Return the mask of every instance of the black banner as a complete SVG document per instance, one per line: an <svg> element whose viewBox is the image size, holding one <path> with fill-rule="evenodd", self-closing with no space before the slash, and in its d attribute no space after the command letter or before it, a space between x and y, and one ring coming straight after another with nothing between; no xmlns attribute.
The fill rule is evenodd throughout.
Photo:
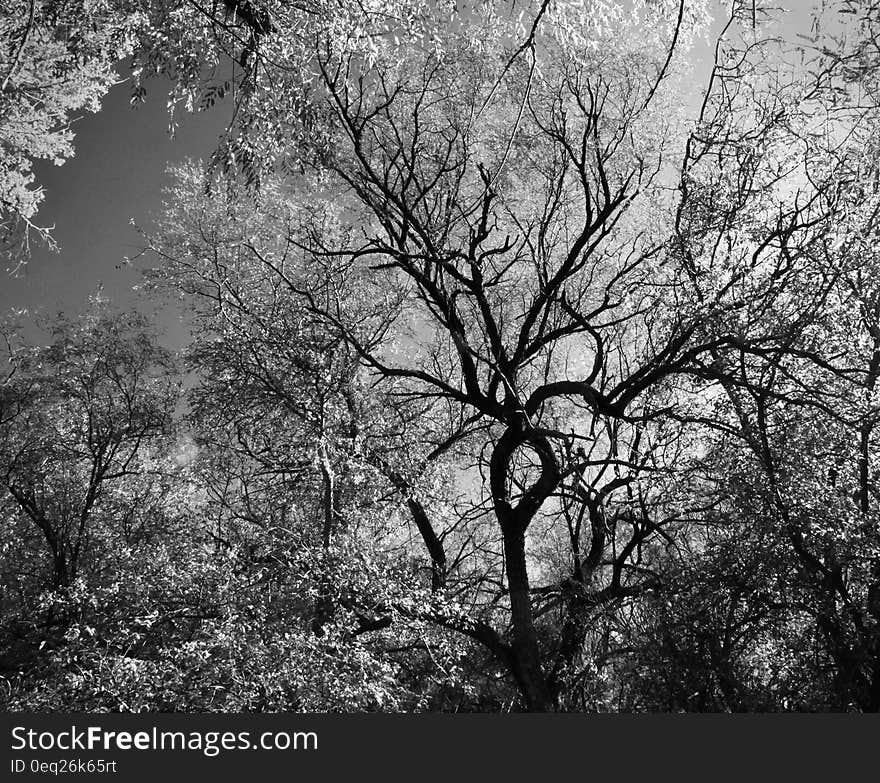
<svg viewBox="0 0 880 783"><path fill-rule="evenodd" d="M234 776L275 775L304 780L337 780L366 774L386 780L436 779L475 780L504 777L518 780L589 779L597 775L612 775L614 780L688 774L700 777L785 775L834 776L873 768L880 723L874 716L718 716L356 715L218 715L120 714L62 715L7 714L2 716L3 780L43 778L110 780L154 780L156 776L211 775Z"/></svg>

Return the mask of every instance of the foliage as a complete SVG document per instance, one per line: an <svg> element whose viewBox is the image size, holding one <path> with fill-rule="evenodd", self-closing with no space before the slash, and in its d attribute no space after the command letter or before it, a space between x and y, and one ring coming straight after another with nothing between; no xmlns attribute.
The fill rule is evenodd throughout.
<svg viewBox="0 0 880 783"><path fill-rule="evenodd" d="M132 5L103 0L11 0L0 13L0 146L0 223L3 241L12 258L26 259L31 232L36 231L51 243L49 231L33 222L44 194L42 188L36 185L32 165L35 160L47 160L59 166L72 156L74 132L71 125L78 111L98 112L102 98L117 79L113 65L132 51L134 31L140 19Z"/></svg>
<svg viewBox="0 0 880 783"><path fill-rule="evenodd" d="M170 103L196 109L230 97L236 116L209 165L176 168L163 217L145 241L154 261L144 287L186 303L193 339L185 351L187 395L178 403L175 366L139 318L96 311L79 324L59 321L48 348L27 348L10 329L0 400L3 500L4 663L11 707L51 710L542 710L799 711L880 709L880 541L877 533L880 311L877 283L876 7L844 2L819 11L804 44L777 35L778 11L740 2L721 20L702 2L543 2L524 9L504 3L288 3L229 0L211 5L147 2L98 7L102 36L134 48L135 98L150 74L174 79Z"/></svg>

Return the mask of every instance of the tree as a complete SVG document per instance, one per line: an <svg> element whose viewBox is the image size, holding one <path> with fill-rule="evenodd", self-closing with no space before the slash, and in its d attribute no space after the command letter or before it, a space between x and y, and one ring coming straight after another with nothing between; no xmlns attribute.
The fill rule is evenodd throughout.
<svg viewBox="0 0 880 783"><path fill-rule="evenodd" d="M820 47L805 101L821 107L826 119L820 135L808 122L791 140L803 149L797 169L834 212L836 221L811 241L781 246L787 261L800 267L799 278L774 309L757 314L784 326L789 336L774 350L766 353L730 352L715 356L723 393L707 418L720 433L714 447L722 461L715 472L728 477L727 520L743 531L759 530L785 554L773 553L773 563L787 577L773 588L774 601L783 611L778 620L780 627L808 616L813 626L802 633L815 639L819 663L812 666L813 688L834 709L878 710L877 571L875 528L873 523L875 392L878 361L873 263L876 237L876 176L869 148L877 117L870 84L860 91L857 80L869 80L870 45L864 37L851 51L843 43L834 53ZM870 12L866 12L861 28L870 31Z"/></svg>
<svg viewBox="0 0 880 783"><path fill-rule="evenodd" d="M151 243L162 264L149 272L151 287L188 298L197 339L188 352L190 364L201 380L190 393L189 425L200 449L201 476L217 515L216 539L225 547L245 545L253 555L283 572L292 562L312 575L308 608L313 632L321 638L337 629L371 641L376 655L393 646L398 664L423 669L413 658L436 659L450 654L423 627L427 620L466 627L465 612L440 612L438 595L442 588L459 589L459 581L447 563L446 546L458 548L457 565L472 557L473 542L461 536L443 510L451 498L441 473L456 439L439 446L434 440L448 413L429 405L413 410L397 401L402 388L376 389L354 350L326 320L316 318L304 299L279 283L268 265L276 263L314 298L330 303L365 343L380 345L398 309L399 293L378 294L365 275L337 265L303 265L284 231L303 220L312 225L327 218L315 212L304 215L277 190L264 191L260 207L230 199L222 188L206 194L197 169L178 170L173 195L178 208L165 217ZM423 555L406 542L414 536L422 539ZM440 516L446 524L436 531L429 518ZM391 639L378 632L395 625Z"/></svg>
<svg viewBox="0 0 880 783"><path fill-rule="evenodd" d="M93 522L106 513L120 524L125 520L110 512L114 505L114 487L145 471L150 451L169 436L170 419L176 397L174 380L170 376L170 357L152 342L145 320L139 315L109 316L98 301L95 310L78 324L61 319L52 325L52 344L20 353L14 358L16 372L7 386L7 397L15 409L0 431L0 452L4 489L19 511L40 533L51 564L51 585L56 588L70 587L86 561L99 550L102 535Z"/></svg>
<svg viewBox="0 0 880 783"><path fill-rule="evenodd" d="M741 65L730 70L738 49L723 43L694 134L671 108L684 69L683 54L702 19L699 5L638 6L627 36L610 38L602 22L626 18L616 5L581 12L566 4L544 4L526 26L492 13L461 18L438 40L372 38L368 57L358 40L322 40L309 56L317 86L307 120L322 131L298 142L304 175L295 181L299 212L286 228L282 245L312 264L372 271L384 289L408 294L393 327L415 330L409 357L392 356L384 344L370 343L335 310L288 273L275 248L249 247L277 284L302 300L314 318L336 331L378 377L401 385L414 406L436 401L455 412L439 441L473 442L470 461L460 465L476 493L463 517L494 525L498 544L482 554L490 577L472 586L484 616L470 632L507 668L530 710L558 706L597 606L621 602L657 585L656 554L708 504L678 408L704 382L724 379L723 357L731 350L762 356L785 344L793 328L788 320L762 321L754 312L782 309L803 269L791 266L788 247L818 241L833 212L826 189L805 187L797 195L773 190L782 178L775 157L792 138L784 133L800 109L784 95L763 94L766 104L744 104L759 78ZM553 554L529 552L529 536L566 543ZM346 228L327 232L325 220L308 221L318 211ZM534 573L548 582L533 588Z"/></svg>

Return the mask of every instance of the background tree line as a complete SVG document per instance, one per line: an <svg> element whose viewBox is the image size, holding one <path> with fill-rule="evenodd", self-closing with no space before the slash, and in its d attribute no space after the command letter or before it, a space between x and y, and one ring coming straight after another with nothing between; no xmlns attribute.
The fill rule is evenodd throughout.
<svg viewBox="0 0 880 783"><path fill-rule="evenodd" d="M27 344L10 320L0 387L1 681L8 708L52 710L398 710L747 711L880 710L880 529L878 525L877 381L880 376L880 278L877 260L877 5L846 1L817 10L799 38L783 13L751 2L724 7L696 0L506 3L225 1L212 3L31 2L3 22L2 150L9 252L25 253L39 198L28 173L34 157L71 155L65 118L108 89L114 62L132 56L135 100L152 74L172 77L170 104L195 109L233 101L235 118L209 162L175 169L163 216L145 236L144 289L187 307L193 340L179 358L162 349L148 320L95 297L84 317L51 321L45 345ZM37 46L45 37L56 60L49 73Z"/></svg>

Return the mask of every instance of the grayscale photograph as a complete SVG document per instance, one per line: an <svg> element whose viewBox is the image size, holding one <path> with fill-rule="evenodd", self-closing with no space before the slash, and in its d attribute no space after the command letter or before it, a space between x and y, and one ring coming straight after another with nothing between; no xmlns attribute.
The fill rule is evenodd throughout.
<svg viewBox="0 0 880 783"><path fill-rule="evenodd" d="M352 713L878 713L880 708L880 2L871 0L521 0L5 0L0 16L0 709L4 714L286 714L289 733L253 750L310 745L303 714ZM16 728L12 771L43 771L34 754L66 745ZM126 749L84 723L73 747Z"/></svg>

